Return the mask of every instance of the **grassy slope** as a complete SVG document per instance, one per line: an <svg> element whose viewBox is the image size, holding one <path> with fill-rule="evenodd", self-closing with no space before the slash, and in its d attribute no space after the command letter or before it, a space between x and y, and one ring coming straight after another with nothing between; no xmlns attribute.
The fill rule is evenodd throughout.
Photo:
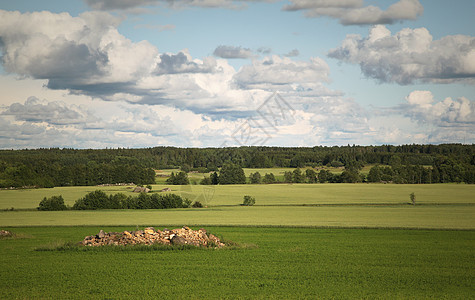
<svg viewBox="0 0 475 300"><path fill-rule="evenodd" d="M127 298L141 299L212 298L277 298L281 299L298 298L333 298L344 299L367 298L431 298L468 299L474 296L473 281L475 276L474 231L375 230L288 228L211 228L212 231L234 241L257 244L259 248L251 249L210 251L206 250L141 252L34 252L33 247L59 241L80 241L84 236L96 233L101 229L108 231L119 231L130 228L57 227L53 228L15 228L14 232L27 234L29 238L0 240L0 277L2 281L0 288L0 299L25 298L82 299Z"/></svg>
<svg viewBox="0 0 475 300"><path fill-rule="evenodd" d="M455 184L413 185L379 184L293 184L253 185L203 186L199 185L177 186L170 186L174 193L178 193L192 200L198 200L208 205L214 206L227 205L237 205L241 203L244 195L253 195L257 200L256 205L291 205L314 204L400 204L409 202L409 194L413 191L416 195L416 201L421 204L438 203L452 204L457 203L475 203L475 185ZM129 188L124 187L91 187L60 187L49 189L19 190L0 190L0 209L6 209L12 207L18 209L33 208L37 207L42 198L54 195L62 195L67 205L72 205L74 201L91 191L98 189L111 193L123 192L132 195ZM152 190L157 191L165 187L165 185L154 185Z"/></svg>

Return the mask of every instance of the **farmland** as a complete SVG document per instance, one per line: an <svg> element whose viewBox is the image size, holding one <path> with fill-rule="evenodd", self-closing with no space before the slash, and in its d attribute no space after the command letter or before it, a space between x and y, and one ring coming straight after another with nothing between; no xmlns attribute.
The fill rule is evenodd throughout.
<svg viewBox="0 0 475 300"><path fill-rule="evenodd" d="M475 231L475 186L462 184L405 185L387 184L284 184L266 185L170 186L158 184L151 190L156 192L165 187L172 187L172 192L204 203L209 207L197 209L67 211L36 211L35 207L43 197L62 195L68 205L89 192L99 189L109 194L121 192L132 195L128 187L58 187L49 189L1 190L0 195L0 228L13 231L18 237L0 239L0 276L4 283L0 289L0 298L94 298L292 298L438 298L465 299L473 296ZM134 230L138 227L174 228L188 225L195 229L203 227L228 240L255 246L243 249L148 251L79 251L75 250L35 251L37 247L53 247L68 242L77 242L101 229L108 231ZM249 207L240 206L244 194L256 197L256 205ZM414 191L417 205L409 205L409 195Z"/></svg>
<svg viewBox="0 0 475 300"><path fill-rule="evenodd" d="M467 299L473 295L474 261L473 249L475 238L473 231L435 231L413 230L280 228L210 227L211 231L219 233L228 239L257 245L257 248L230 250L144 251L34 251L35 247L63 241L79 241L85 236L102 230L117 231L134 228L118 227L42 227L38 228L15 228L16 232L25 236L17 239L5 239L0 241L0 276L3 282L0 292L0 298L101 298L246 298L436 298Z"/></svg>
<svg viewBox="0 0 475 300"><path fill-rule="evenodd" d="M278 206L264 207L256 206L252 207L216 207L200 209L135 210L70 211L56 212L16 211L0 211L0 226L71 226L80 225L84 226L95 225L173 225L177 226L188 225L270 226L290 226L299 227L304 226L319 227L386 228L421 228L444 229L474 229L475 206L393 206L383 207L377 206L307 207L303 206L283 207Z"/></svg>
<svg viewBox="0 0 475 300"><path fill-rule="evenodd" d="M251 195L257 198L256 205L302 205L331 204L380 204L396 205L409 203L409 195L412 191L417 195L417 204L475 204L475 185L453 184L411 185L395 184L291 184L253 185L247 184L245 185L223 185L213 186L189 185L185 186L153 185L153 191L158 191L165 187L170 187L173 193L179 194L192 200L196 199L210 206L237 205L241 203L244 195ZM122 192L128 194L132 194L130 190L123 186L103 187L89 186L85 187L59 187L47 189L7 190L0 190L0 209L8 209L12 207L16 209L35 209L43 197L50 197L54 195L62 195L66 204L71 205L79 198L92 191L99 189L109 194Z"/></svg>

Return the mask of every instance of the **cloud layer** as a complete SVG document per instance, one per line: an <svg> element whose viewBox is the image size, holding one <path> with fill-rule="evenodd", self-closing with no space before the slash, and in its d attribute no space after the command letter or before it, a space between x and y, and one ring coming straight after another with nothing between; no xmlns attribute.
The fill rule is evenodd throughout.
<svg viewBox="0 0 475 300"><path fill-rule="evenodd" d="M300 61L287 57L271 56L260 59L254 58L251 64L245 65L237 71L226 60L207 57L200 59L193 59L186 49L177 53L160 53L156 47L145 41L137 43L132 42L116 31L120 20L107 13L101 12L90 12L73 17L68 14L55 14L48 12L25 13L0 11L0 36L2 40L3 65L6 71L35 79L45 79L49 89L66 90L74 94L86 95L108 101L124 101L137 104L163 105L190 110L196 113L207 113L216 118L233 118L247 116L258 106L253 97L262 98L277 90L290 95L298 102L304 97L336 94L323 86L329 79L329 68L325 61L315 56L307 61ZM216 56L228 58L248 58L253 54L249 49L229 46L218 46L215 51Z"/></svg>
<svg viewBox="0 0 475 300"><path fill-rule="evenodd" d="M423 13L423 8L418 0L401 0L391 5L385 12L378 7L372 5L368 6L363 6L363 0L289 0L292 4L283 6L283 10L288 11L294 11L303 10L306 17L320 17L325 16L337 19L344 25L357 25L380 24L391 24L403 20L414 20Z"/></svg>
<svg viewBox="0 0 475 300"><path fill-rule="evenodd" d="M414 20L423 13L423 7L418 0L400 0L394 3L384 11L375 5L364 6L363 0L290 0L290 4L283 5L282 10L287 11L304 11L306 17L320 17L324 16L334 18L339 20L341 24L346 25L390 24L400 21L407 20ZM170 0L122 0L118 1L112 0L83 0L87 5L93 9L101 11L115 11L144 12L144 7L162 5L166 4L169 7L178 9L187 7L218 8L241 9L251 2L279 2L279 0Z"/></svg>
<svg viewBox="0 0 475 300"><path fill-rule="evenodd" d="M147 6L165 4L173 8L192 7L217 8L221 7L235 9L242 8L248 2L274 2L279 0L83 0L87 5L96 10L110 11L113 10L131 10Z"/></svg>
<svg viewBox="0 0 475 300"><path fill-rule="evenodd" d="M365 76L377 79L381 82L395 82L401 84L409 84L417 82L446 83L458 82L475 83L475 38L463 35L446 36L438 40L433 40L432 36L426 28L404 29L393 35L384 25L378 25L370 29L368 37L364 38L358 35L348 35L339 47L330 51L328 56L348 63L359 64L361 69Z"/></svg>
<svg viewBox="0 0 475 300"><path fill-rule="evenodd" d="M157 47L145 41L133 42L117 32L121 19L102 11L89 12L73 17L66 13L58 14L47 12L25 13L0 11L0 45L3 67L6 72L21 76L25 81L41 79L49 90L73 94L82 99L81 105L35 97L16 99L16 103L0 107L0 148L51 147L103 148L108 147L146 147L160 145L193 146L253 145L252 138L244 142L236 138L247 125L252 124L251 132L260 138L268 138L267 145L292 145L303 146L357 143L362 144L427 142L429 136L439 137L441 141L462 141L464 137L474 139L474 102L465 97L436 101L430 91L415 91L406 97L405 104L380 112L368 110L341 92L329 89L330 68L323 58L296 59L300 52L296 49L282 56L271 55L271 48L256 49L261 58L245 47L217 46L213 57L193 58L186 49L173 53L161 53ZM450 36L434 42L426 29L404 29L393 36L383 25L372 28L368 37L348 36L340 47L331 51L328 56L360 65L365 75L386 82L410 83L415 82L473 82L474 66L474 39L466 36ZM120 5L125 9L149 4L157 1L89 1L99 9ZM226 59L248 58L239 69L235 69ZM203 5L221 1L181 1ZM409 128L391 127L401 119ZM327 5L348 5L348 1L332 1ZM308 2L311 7L317 2L323 5L324 1ZM285 113L289 118L275 119ZM432 126L431 132L424 131L426 126ZM359 1L352 1L357 8Z"/></svg>

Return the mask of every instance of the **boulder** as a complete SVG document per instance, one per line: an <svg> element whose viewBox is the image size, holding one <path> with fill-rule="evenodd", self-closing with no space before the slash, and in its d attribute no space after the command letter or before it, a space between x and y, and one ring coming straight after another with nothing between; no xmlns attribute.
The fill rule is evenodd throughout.
<svg viewBox="0 0 475 300"><path fill-rule="evenodd" d="M147 227L149 228L145 228L144 231L145 234L149 234L151 235L155 234L155 229L152 227Z"/></svg>
<svg viewBox="0 0 475 300"><path fill-rule="evenodd" d="M103 230L99 230L101 231L97 234L97 238L101 239L105 237L105 232Z"/></svg>
<svg viewBox="0 0 475 300"><path fill-rule="evenodd" d="M171 240L171 244L176 245L183 245L188 244L188 241L184 238L180 236L175 235Z"/></svg>

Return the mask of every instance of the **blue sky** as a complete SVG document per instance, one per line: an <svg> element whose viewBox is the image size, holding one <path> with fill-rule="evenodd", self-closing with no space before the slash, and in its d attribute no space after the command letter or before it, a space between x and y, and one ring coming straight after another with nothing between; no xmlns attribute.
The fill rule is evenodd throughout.
<svg viewBox="0 0 475 300"><path fill-rule="evenodd" d="M0 1L0 49L2 56L0 79L0 148L74 147L81 148L174 146L191 147L258 145L301 146L358 144L454 143L475 143L475 40L473 36L475 1L446 1L400 0L376 1L350 0L331 1L323 0L246 0L122 0L26 1Z"/></svg>

